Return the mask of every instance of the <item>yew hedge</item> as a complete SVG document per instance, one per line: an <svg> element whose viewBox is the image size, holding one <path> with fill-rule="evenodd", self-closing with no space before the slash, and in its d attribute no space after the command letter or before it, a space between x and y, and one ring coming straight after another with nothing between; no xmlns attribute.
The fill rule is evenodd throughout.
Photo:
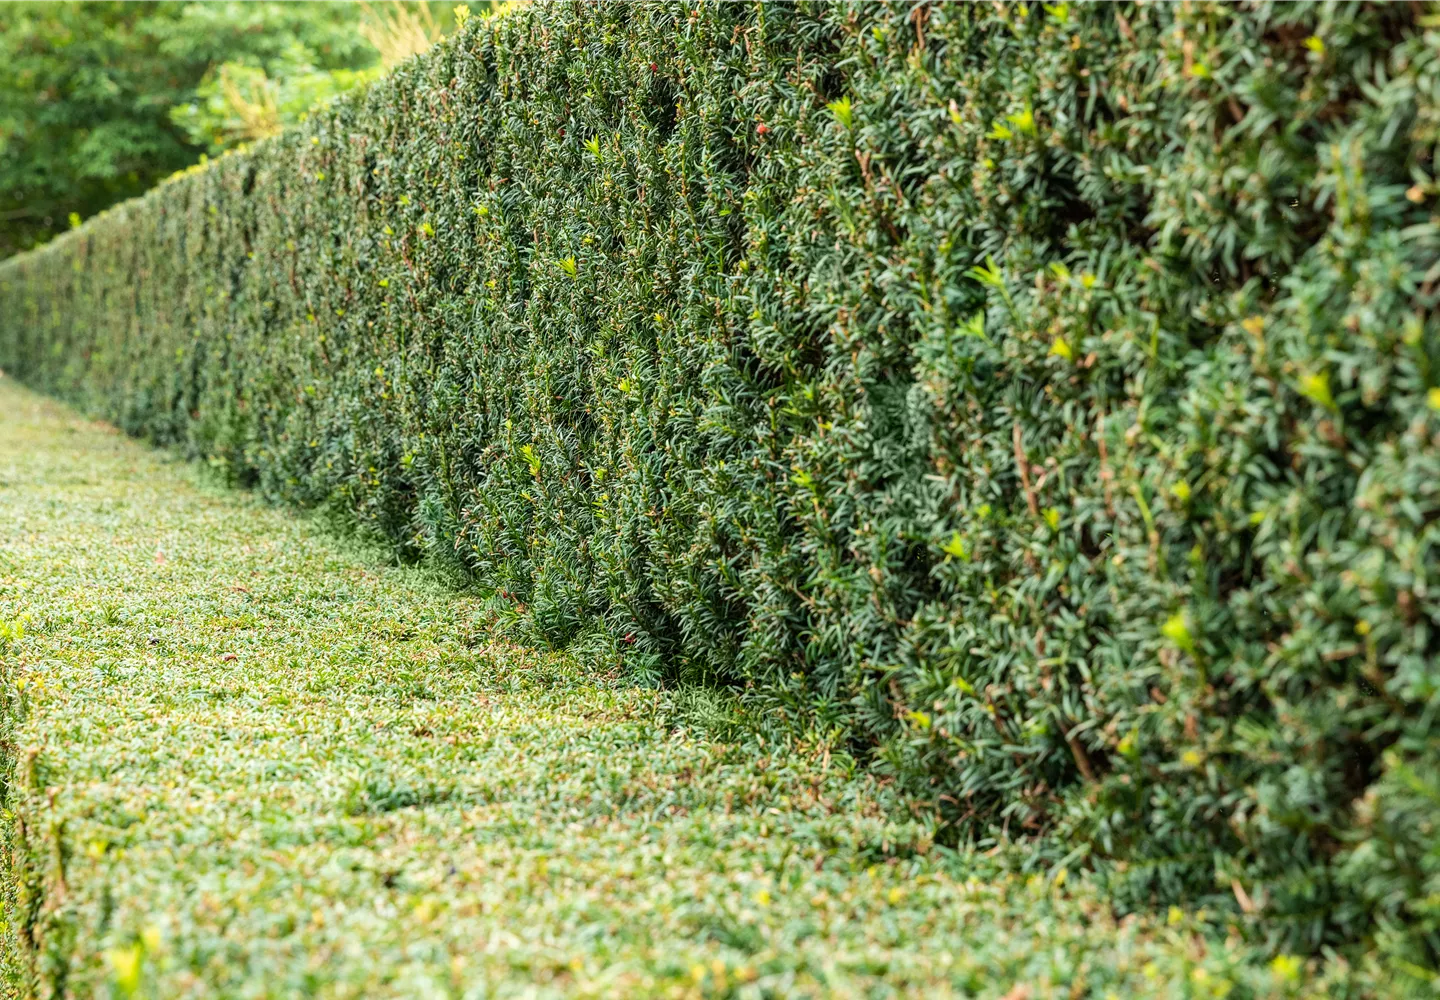
<svg viewBox="0 0 1440 1000"><path fill-rule="evenodd" d="M1440 40L1412 5L541 5L482 22L294 131L179 178L0 268L0 364L26 380L152 440L180 446L279 501L344 510L403 554L444 560L559 646L583 637L636 673L735 685L757 717L864 748L933 807L948 837L1026 840L1052 862L1107 872L1120 905L1207 896L1288 948L1364 939L1418 983L1434 973L1440 948L1440 341L1434 148L1440 135Z"/></svg>

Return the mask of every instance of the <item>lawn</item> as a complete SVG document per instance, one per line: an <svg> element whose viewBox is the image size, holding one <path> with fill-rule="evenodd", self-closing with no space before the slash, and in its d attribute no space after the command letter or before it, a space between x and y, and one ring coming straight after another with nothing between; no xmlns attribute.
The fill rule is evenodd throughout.
<svg viewBox="0 0 1440 1000"><path fill-rule="evenodd" d="M0 378L0 626L24 636L0 640L4 705L5 971L11 994L179 997L921 996L1071 997L1328 995L1342 991L1346 967L1261 954L1227 932L1228 915L1185 912L1119 917L1079 873L1017 871L1001 858L933 847L924 821L835 747L767 744L741 730L705 724L707 694L648 690L583 657L520 647L499 639L481 596L455 592L421 568L390 566L305 519L211 484L198 470Z"/></svg>

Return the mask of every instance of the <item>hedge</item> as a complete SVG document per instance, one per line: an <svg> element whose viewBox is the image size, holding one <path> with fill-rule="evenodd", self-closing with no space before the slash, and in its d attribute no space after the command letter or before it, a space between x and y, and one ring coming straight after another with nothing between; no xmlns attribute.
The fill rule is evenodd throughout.
<svg viewBox="0 0 1440 1000"><path fill-rule="evenodd" d="M182 447L278 501L342 511L407 557L443 561L553 644L584 643L604 669L733 685L764 722L870 751L955 840L1028 843L1039 860L1102 872L1122 909L1184 897L1218 906L1287 949L1363 941L1416 983L1440 966L1440 335L1433 151L1440 136L1440 39L1412 5L994 5L541 5L484 21L286 135L187 174L0 268L0 364L23 379L152 440Z"/></svg>

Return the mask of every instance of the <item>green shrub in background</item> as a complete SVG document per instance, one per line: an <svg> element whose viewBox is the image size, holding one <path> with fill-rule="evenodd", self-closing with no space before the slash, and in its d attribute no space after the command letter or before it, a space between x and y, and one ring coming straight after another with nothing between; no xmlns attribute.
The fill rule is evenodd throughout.
<svg viewBox="0 0 1440 1000"><path fill-rule="evenodd" d="M71 214L88 216L141 191L194 160L212 141L216 116L191 107L201 91L217 89L220 77L238 68L274 81L309 76L309 97L340 88L377 57L360 30L361 10L352 3L209 3L174 0L129 4L81 0L63 3L16 0L5 5L0 22L0 255L8 256L65 230ZM285 87L288 97L301 87Z"/></svg>
<svg viewBox="0 0 1440 1000"><path fill-rule="evenodd" d="M1414 985L1434 977L1440 950L1440 588L1440 260L1432 157L1440 131L1440 40L1408 5L545 5L481 23L294 131L175 181L0 269L0 363L23 378L158 442L178 444L281 501L343 509L406 555L444 559L558 645L585 639L640 674L709 679L741 687L753 715L866 747L931 805L951 838L1028 839L1042 859L1106 872L1121 906L1204 896L1289 950L1364 940Z"/></svg>

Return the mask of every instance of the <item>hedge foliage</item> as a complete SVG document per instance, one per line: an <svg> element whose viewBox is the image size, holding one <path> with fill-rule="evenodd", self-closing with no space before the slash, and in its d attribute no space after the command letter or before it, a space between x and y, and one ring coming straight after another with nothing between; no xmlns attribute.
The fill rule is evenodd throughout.
<svg viewBox="0 0 1440 1000"><path fill-rule="evenodd" d="M737 684L758 714L862 746L933 805L951 837L1036 839L1043 857L1108 873L1121 906L1207 895L1289 949L1365 939L1416 984L1435 973L1440 945L1440 362L1435 147L1440 135L1440 39L1409 5L543 5L482 23L295 131L175 181L0 269L0 363L29 381L159 442L179 444L280 501L342 508L407 554L444 559L558 645L584 638L629 670Z"/></svg>

